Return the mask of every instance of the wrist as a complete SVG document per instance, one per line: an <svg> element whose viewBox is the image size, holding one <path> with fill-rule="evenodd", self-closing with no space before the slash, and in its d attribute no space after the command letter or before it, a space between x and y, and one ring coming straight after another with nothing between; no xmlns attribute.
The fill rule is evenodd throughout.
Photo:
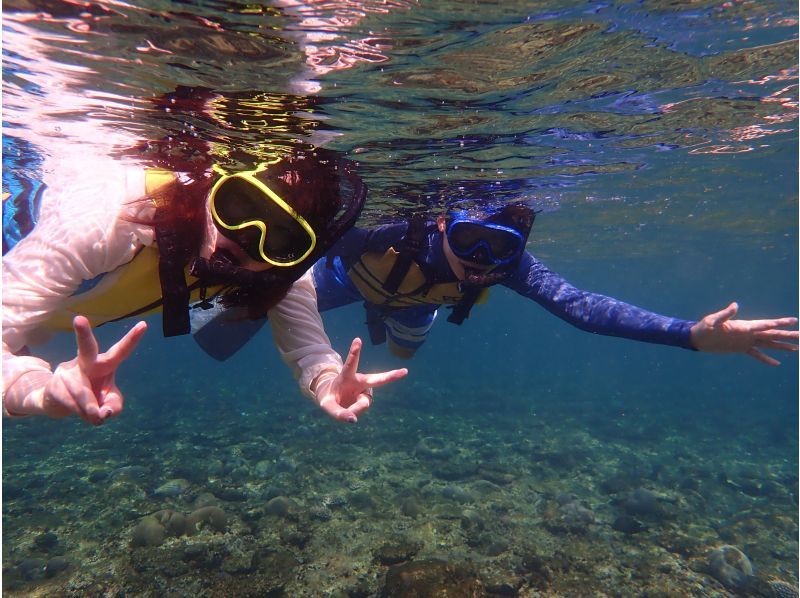
<svg viewBox="0 0 800 598"><path fill-rule="evenodd" d="M19 417L31 415L40 415L45 413L44 406L44 396L46 387L54 375L48 371L31 371L20 376L6 388L2 398L3 408L3 415L10 417Z"/></svg>
<svg viewBox="0 0 800 598"><path fill-rule="evenodd" d="M688 344L690 349L697 351L701 351L700 345L702 344L702 340L703 328L702 322L699 321L694 323L689 327L688 336Z"/></svg>
<svg viewBox="0 0 800 598"><path fill-rule="evenodd" d="M325 370L316 376L311 383L309 389L312 398L319 406L321 397L328 393L330 390L334 380L338 377L339 373L337 371L328 369L330 370Z"/></svg>

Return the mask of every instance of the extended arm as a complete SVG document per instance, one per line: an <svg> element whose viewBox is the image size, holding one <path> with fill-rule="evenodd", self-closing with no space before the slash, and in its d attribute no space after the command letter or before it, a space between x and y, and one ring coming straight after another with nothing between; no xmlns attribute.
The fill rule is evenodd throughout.
<svg viewBox="0 0 800 598"><path fill-rule="evenodd" d="M780 329L797 326L798 320L792 317L758 320L733 320L739 305L733 303L721 311L710 314L696 323L660 315L609 297L580 290L547 268L527 252L522 258L519 268L505 285L534 300L554 314L577 327L590 332L708 352L744 353L769 365L779 365L778 361L762 352L763 348L797 352L798 346L789 341L798 341L798 331Z"/></svg>
<svg viewBox="0 0 800 598"><path fill-rule="evenodd" d="M534 300L556 316L583 330L598 334L620 337L640 341L695 349L691 342L691 330L694 322L663 316L610 297L578 289L550 270L530 254L524 253L518 269L505 284L520 294Z"/></svg>
<svg viewBox="0 0 800 598"><path fill-rule="evenodd" d="M284 299L268 313L275 342L284 360L298 379L302 392L313 400L334 419L355 424L358 415L368 409L372 400L371 389L404 377L407 373L406 368L378 374L361 374L357 372L361 343L359 339L354 340L345 365L331 346L317 308L316 294L311 273L307 273L297 281Z"/></svg>
<svg viewBox="0 0 800 598"><path fill-rule="evenodd" d="M129 261L147 239L148 232L118 218L123 203L143 188L143 176L139 171L123 168L113 161L87 158L86 173L104 172L105 177L89 177L79 172L63 172L46 193L39 221L33 231L3 258L3 412L8 415L46 415L57 417L74 413L95 424L122 410L122 398L113 382L113 371L132 350L144 331L142 324L126 336L126 340L107 353L91 356L89 336L94 341L87 321L78 321L75 330L79 350L76 359L59 365L54 372L46 361L27 354L26 347L47 337L46 323L53 314L65 305L80 284ZM108 409L100 412L108 395ZM81 345L85 350L81 357Z"/></svg>

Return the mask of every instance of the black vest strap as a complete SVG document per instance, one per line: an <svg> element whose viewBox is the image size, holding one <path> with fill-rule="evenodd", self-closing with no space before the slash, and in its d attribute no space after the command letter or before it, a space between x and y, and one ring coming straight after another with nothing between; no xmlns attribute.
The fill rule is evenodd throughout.
<svg viewBox="0 0 800 598"><path fill-rule="evenodd" d="M403 280L422 249L425 241L425 227L426 221L424 217L419 215L415 215L410 219L406 233L400 243L398 250L398 256L392 268L386 278L383 284L383 289L390 294L395 294L399 288Z"/></svg>
<svg viewBox="0 0 800 598"><path fill-rule="evenodd" d="M471 309L483 291L485 287L469 286L464 289L463 295L460 301L452 307L452 312L446 321L454 324L461 325L469 316Z"/></svg>
<svg viewBox="0 0 800 598"><path fill-rule="evenodd" d="M386 341L386 330L384 320L384 312L377 306L365 301L364 306L366 314L366 324L370 336L370 340L373 345L380 345Z"/></svg>
<svg viewBox="0 0 800 598"><path fill-rule="evenodd" d="M163 334L166 338L190 333L189 299L190 294L186 281L184 270L185 266L184 252L174 232L169 231L162 227L156 227L156 237L159 253L159 277L162 293L162 322Z"/></svg>

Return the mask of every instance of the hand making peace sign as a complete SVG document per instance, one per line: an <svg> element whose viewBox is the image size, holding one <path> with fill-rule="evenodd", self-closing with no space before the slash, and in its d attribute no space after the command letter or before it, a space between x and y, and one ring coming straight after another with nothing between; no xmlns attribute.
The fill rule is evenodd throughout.
<svg viewBox="0 0 800 598"><path fill-rule="evenodd" d="M102 424L107 418L118 415L122 411L124 399L115 382L116 371L122 362L130 356L147 329L147 324L141 320L126 334L106 352L100 354L97 341L93 333L88 319L83 316L76 316L72 322L77 344L77 355L75 359L60 364L38 398L40 413L53 417L63 417L74 414L94 425Z"/></svg>
<svg viewBox="0 0 800 598"><path fill-rule="evenodd" d="M329 371L319 375L313 386L317 402L326 413L335 419L349 423L356 423L358 415L364 412L372 405L372 388L382 386L400 379L406 376L409 371L405 368L397 369L375 374L362 374L357 371L362 347L362 342L358 337L352 341L349 353L339 374Z"/></svg>

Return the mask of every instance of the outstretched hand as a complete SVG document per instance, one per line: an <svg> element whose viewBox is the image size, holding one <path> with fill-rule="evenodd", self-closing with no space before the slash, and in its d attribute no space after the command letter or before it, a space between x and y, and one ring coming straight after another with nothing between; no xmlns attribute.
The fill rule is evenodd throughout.
<svg viewBox="0 0 800 598"><path fill-rule="evenodd" d="M382 386L407 376L408 370L404 368L373 374L362 374L357 371L363 342L358 338L354 338L347 357L341 371L338 375L332 372L324 373L320 376L315 387L316 400L322 409L335 419L349 423L356 423L358 415L364 412L372 405L372 388Z"/></svg>
<svg viewBox="0 0 800 598"><path fill-rule="evenodd" d="M119 415L123 407L123 396L115 382L116 371L122 362L130 356L147 329L147 324L141 320L105 353L99 353L99 348L88 319L82 316L75 316L73 323L77 346L77 355L75 359L59 364L43 392L41 409L43 413L52 417L63 417L75 414L91 424L98 425L110 417Z"/></svg>
<svg viewBox="0 0 800 598"><path fill-rule="evenodd" d="M708 352L721 352L744 353L768 365L776 366L781 363L760 350L769 349L798 352L797 342L799 334L797 330L781 330L781 328L796 327L799 319L791 317L757 320L732 320L738 310L738 304L734 302L722 310L708 315L691 327L691 342L697 350Z"/></svg>

